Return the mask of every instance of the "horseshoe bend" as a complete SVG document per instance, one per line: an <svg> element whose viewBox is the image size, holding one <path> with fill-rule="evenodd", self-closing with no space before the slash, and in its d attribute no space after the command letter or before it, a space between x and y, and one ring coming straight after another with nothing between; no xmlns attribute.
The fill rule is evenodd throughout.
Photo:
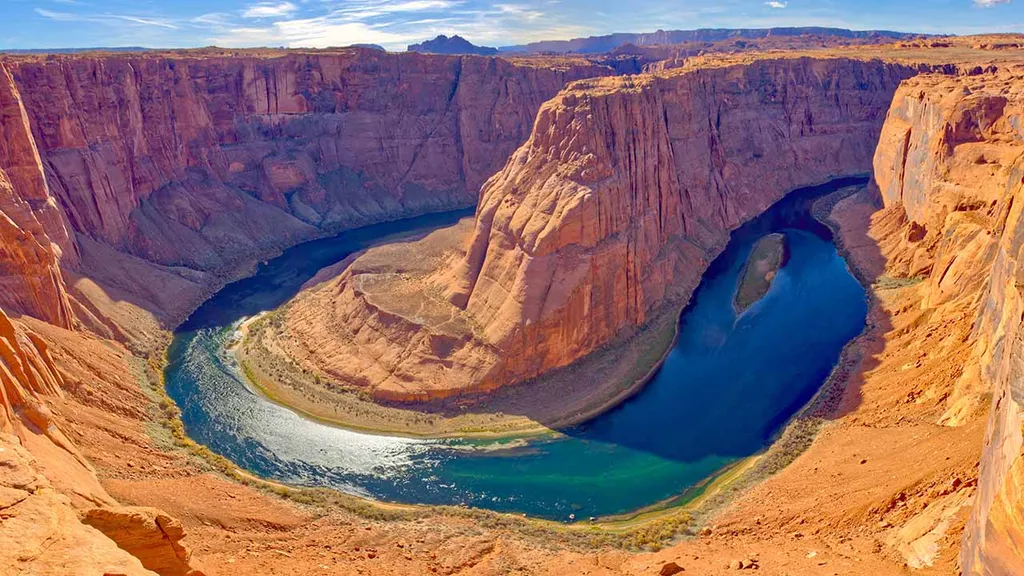
<svg viewBox="0 0 1024 576"><path fill-rule="evenodd" d="M1021 364L1024 60L1017 35L942 37L813 28L631 34L627 44L589 49L602 37L578 40L569 54L553 42L493 56L384 51L378 48L141 50L0 54L0 571L13 574L725 574L744 569L773 574L1012 574L1024 572ZM466 40L444 37L417 49L466 51Z"/></svg>

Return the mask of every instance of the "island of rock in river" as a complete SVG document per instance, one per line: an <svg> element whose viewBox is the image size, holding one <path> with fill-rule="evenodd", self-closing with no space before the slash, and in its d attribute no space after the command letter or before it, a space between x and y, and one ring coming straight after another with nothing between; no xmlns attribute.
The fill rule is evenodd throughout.
<svg viewBox="0 0 1024 576"><path fill-rule="evenodd" d="M737 313L741 313L763 297L768 291L777 272L784 264L786 256L786 249L785 236L780 233L773 233L760 238L753 247L739 279L734 299L734 306Z"/></svg>

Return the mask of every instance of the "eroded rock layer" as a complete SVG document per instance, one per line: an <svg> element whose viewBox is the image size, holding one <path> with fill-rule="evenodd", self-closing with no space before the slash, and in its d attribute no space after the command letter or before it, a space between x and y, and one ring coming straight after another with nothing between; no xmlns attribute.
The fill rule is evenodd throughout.
<svg viewBox="0 0 1024 576"><path fill-rule="evenodd" d="M901 212L908 223L901 264L906 275L926 278L925 309L946 308L965 296L973 300L967 321L975 320L974 333L982 373L965 369L939 423L958 426L992 394L988 428L982 458L977 497L966 531L960 559L965 574L1007 574L1024 572L1024 523L1021 512L1024 502L1024 458L1022 430L1024 419L1024 343L1022 334L1024 278L1024 197L1024 133L1021 122L1024 111L1024 83L1017 72L953 78L926 76L906 82L897 92L875 158L875 176L886 205Z"/></svg>
<svg viewBox="0 0 1024 576"><path fill-rule="evenodd" d="M362 297L364 277L339 286L338 310L367 349L363 359L376 359L378 368L355 365L349 381L366 380L366 374L384 374L384 380L369 382L377 396L393 400L419 400L494 389L570 363L643 324L665 305L687 299L710 261L722 249L732 229L764 210L790 190L839 176L868 173L881 125L898 84L914 72L905 67L876 61L780 59L654 76L620 77L576 82L542 107L529 140L513 154L504 168L484 185L466 255L435 278L435 284L466 317L473 331L453 340L434 327ZM380 354L382 348L403 351L398 354ZM363 313L353 312L364 301Z"/></svg>
<svg viewBox="0 0 1024 576"><path fill-rule="evenodd" d="M201 52L185 55L79 56L5 61L0 75L3 146L0 151L0 202L5 218L5 258L32 272L21 276L4 303L11 309L67 324L68 309L47 277L57 275L53 259L142 301L142 306L165 313L175 305L147 292L155 274L138 274L139 260L161 266L180 283L210 284L209 272L221 272L249 259L321 233L436 210L472 205L480 186L527 136L537 109L569 80L611 73L611 69L572 60L514 62L495 58L392 54L364 48L322 53L269 56L215 56ZM84 261L80 267L66 227L63 216L79 239ZM179 297L180 313L196 303Z"/></svg>
<svg viewBox="0 0 1024 576"><path fill-rule="evenodd" d="M27 312L60 326L70 327L72 313L59 267L62 260L70 266L78 263L76 250L65 224L62 212L51 195L19 91L8 71L0 65L0 307Z"/></svg>
<svg viewBox="0 0 1024 576"><path fill-rule="evenodd" d="M11 319L0 308L0 527L0 564L18 574L160 574L164 576L198 575L190 565L191 552L181 541L185 534L177 521L159 510L119 505L99 483L89 462L69 438L81 434L81 429L67 431L67 419L57 414L50 404L64 404L66 387L80 385L77 376L69 380L57 365L44 336ZM78 353L89 354L84 347Z"/></svg>

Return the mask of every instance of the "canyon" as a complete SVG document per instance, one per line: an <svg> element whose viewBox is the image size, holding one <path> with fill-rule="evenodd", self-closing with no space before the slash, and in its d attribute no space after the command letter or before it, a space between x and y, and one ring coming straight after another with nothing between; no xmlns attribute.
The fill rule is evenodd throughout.
<svg viewBox="0 0 1024 576"><path fill-rule="evenodd" d="M772 205L784 192L837 177L868 173L885 112L900 81L915 73L909 66L852 60L764 59L748 65L699 68L663 76L610 78L575 82L541 108L530 139L512 155L505 167L483 186L473 231L464 241L464 253L435 270L417 273L408 266L393 272L379 263L360 275L358 262L336 280L318 288L334 305L317 300L307 310L302 296L287 310L278 344L332 381L353 382L384 401L421 401L488 391L538 377L581 358L613 340L626 338L669 308L674 315L696 287L707 266L724 248L730 231Z"/></svg>
<svg viewBox="0 0 1024 576"><path fill-rule="evenodd" d="M538 573L651 574L670 562L709 575L752 562L768 574L856 573L1005 574L1022 570L1021 291L1022 67L995 39L965 39L948 47L899 46L787 54L710 55L650 75L611 77L612 69L581 59L448 57L354 49L320 52L193 52L5 58L0 63L0 400L0 557L18 573L305 573L323 566L355 573ZM852 344L835 397L812 412L823 428L791 464L740 491L691 538L652 552L544 546L523 527L431 509L389 515L346 498L301 504L272 496L303 491L261 483L188 443L157 383L170 330L217 287L289 245L356 226L474 204L480 191L475 221L449 235L442 255L404 272L389 301L366 290L389 273L370 250L348 270L327 276L287 309L284 323L311 363L338 377L350 373L382 401L418 401L495 390L579 361L664 314L676 315L733 229L761 212L789 190L839 176L871 173L871 186L826 208L842 249L871 292L868 326ZM401 279L465 326L440 330L392 308L403 295ZM327 294L330 307L302 308L310 294Z"/></svg>

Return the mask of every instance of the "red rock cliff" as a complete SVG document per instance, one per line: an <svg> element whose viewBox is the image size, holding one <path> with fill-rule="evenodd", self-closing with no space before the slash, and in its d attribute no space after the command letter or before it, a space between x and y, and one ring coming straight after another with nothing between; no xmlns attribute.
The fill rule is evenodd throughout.
<svg viewBox="0 0 1024 576"><path fill-rule="evenodd" d="M488 390L528 379L568 364L646 323L657 312L673 310L693 292L709 262L722 250L732 229L763 211L790 190L839 176L868 173L886 111L899 82L915 73L907 67L874 61L800 58L678 71L669 74L591 79L573 83L541 108L529 138L484 186L464 256L426 279L459 310L443 311L436 302L410 309L407 296L386 296L377 264L356 265L330 285L332 303L301 295L289 309L284 339L302 347L297 353L334 379L370 388L377 397L395 401L425 400ZM323 347L329 335L344 345ZM412 268L397 270L398 276L414 274Z"/></svg>
<svg viewBox="0 0 1024 576"><path fill-rule="evenodd" d="M66 378L51 355L50 346L41 335L12 320L0 308L0 514L4 529L0 531L0 564L20 574L158 574L169 576L196 574L189 565L191 552L180 542L185 535L177 521L156 509L119 506L98 482L91 466L64 432L65 422L49 406L65 397Z"/></svg>
<svg viewBox="0 0 1024 576"><path fill-rule="evenodd" d="M78 264L76 249L70 238L60 209L51 195L43 171L43 166L34 141L19 90L5 67L0 66L0 307L27 312L54 324L69 328L72 316L64 283L59 270L61 260L70 265Z"/></svg>
<svg viewBox="0 0 1024 576"><path fill-rule="evenodd" d="M1024 501L1024 435L1024 333L1020 332L1024 315L1024 197L1024 131L1021 124L1024 111L1024 95L1019 71L966 77L922 77L906 82L895 96L875 158L875 177L887 206L902 208L909 225L902 256L903 274L925 277L925 309L967 305L965 322L973 322L981 374L965 369L939 423L957 426L977 409L985 410L987 394L992 394L989 420L979 474L978 493L965 533L960 559L964 574L1015 574L1024 572L1024 520L1020 514Z"/></svg>
<svg viewBox="0 0 1024 576"><path fill-rule="evenodd" d="M730 230L764 210L790 190L838 176L868 172L881 125L895 89L912 72L898 65L850 60L781 59L660 76L602 79L575 83L541 109L531 137L484 187L468 254L456 273L451 298L483 325L487 338L503 351L503 360L486 375L484 386L524 379L570 362L645 322L660 305L689 297L710 260L720 251Z"/></svg>
<svg viewBox="0 0 1024 576"><path fill-rule="evenodd" d="M587 64L519 65L502 59L399 54L353 49L334 52L266 57L207 57L185 54L159 58L149 55L80 57L11 61L7 65L21 96L49 184L76 232L153 262L213 270L256 252L313 235L319 229L350 227L422 212L472 204L478 188L526 137L537 109L569 80L611 72Z"/></svg>

